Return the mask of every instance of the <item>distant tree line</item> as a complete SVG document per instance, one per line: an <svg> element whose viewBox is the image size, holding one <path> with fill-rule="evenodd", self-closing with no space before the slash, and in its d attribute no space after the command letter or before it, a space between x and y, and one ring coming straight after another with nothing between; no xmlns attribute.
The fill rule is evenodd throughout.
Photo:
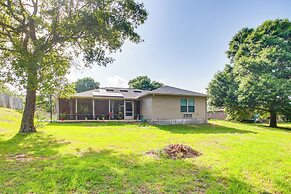
<svg viewBox="0 0 291 194"><path fill-rule="evenodd" d="M160 82L156 81L152 81L148 76L137 76L137 77L129 81L128 84L130 88L134 88L138 89L151 91L161 87L165 85L164 84ZM96 89L97 89L100 87L100 83L92 78L90 77L87 77L79 79L77 81L73 83L75 87L75 90L77 93L91 90Z"/></svg>

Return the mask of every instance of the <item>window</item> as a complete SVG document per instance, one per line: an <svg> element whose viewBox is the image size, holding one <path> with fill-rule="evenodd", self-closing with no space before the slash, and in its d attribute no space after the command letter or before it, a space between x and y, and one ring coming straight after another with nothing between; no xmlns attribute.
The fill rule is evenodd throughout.
<svg viewBox="0 0 291 194"><path fill-rule="evenodd" d="M188 98L188 112L195 112L194 103L194 98Z"/></svg>
<svg viewBox="0 0 291 194"><path fill-rule="evenodd" d="M181 98L181 112L187 112L187 98Z"/></svg>
<svg viewBox="0 0 291 194"><path fill-rule="evenodd" d="M181 112L195 112L194 98L181 98Z"/></svg>

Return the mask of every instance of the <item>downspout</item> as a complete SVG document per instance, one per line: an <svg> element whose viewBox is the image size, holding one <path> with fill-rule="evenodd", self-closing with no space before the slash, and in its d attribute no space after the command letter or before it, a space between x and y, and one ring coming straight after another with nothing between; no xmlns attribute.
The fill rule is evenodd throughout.
<svg viewBox="0 0 291 194"><path fill-rule="evenodd" d="M205 99L205 123L209 122L208 121L207 114L207 96Z"/></svg>

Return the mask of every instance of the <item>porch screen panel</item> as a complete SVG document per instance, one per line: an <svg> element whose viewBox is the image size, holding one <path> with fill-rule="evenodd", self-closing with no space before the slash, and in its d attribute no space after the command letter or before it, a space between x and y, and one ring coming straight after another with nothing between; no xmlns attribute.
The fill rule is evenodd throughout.
<svg viewBox="0 0 291 194"><path fill-rule="evenodd" d="M77 102L77 111L78 119L93 119L93 108L92 99L78 99Z"/></svg>
<svg viewBox="0 0 291 194"><path fill-rule="evenodd" d="M100 118L102 117L107 117L109 112L109 100L103 99L95 99L95 114L96 118L102 119Z"/></svg>
<svg viewBox="0 0 291 194"><path fill-rule="evenodd" d="M69 114L70 112L70 103L68 99L59 99L59 113L62 114Z"/></svg>

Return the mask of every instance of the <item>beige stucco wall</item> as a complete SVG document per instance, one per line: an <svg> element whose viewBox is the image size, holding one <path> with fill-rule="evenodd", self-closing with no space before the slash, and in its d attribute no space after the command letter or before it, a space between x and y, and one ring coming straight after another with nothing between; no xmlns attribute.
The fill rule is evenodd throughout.
<svg viewBox="0 0 291 194"><path fill-rule="evenodd" d="M163 120L184 119L191 119L191 118L184 118L183 114L192 114L192 120L193 119L202 119L206 120L206 98L204 97L194 97L195 103L195 112L191 113L184 113L180 111L180 101L182 97L180 96L168 96L162 95L164 96L150 96L146 97L141 100L142 104L141 109L141 113L144 117L145 119L158 120Z"/></svg>
<svg viewBox="0 0 291 194"><path fill-rule="evenodd" d="M147 120L152 119L152 98L151 96L147 96L143 98L142 97L140 104L140 112L143 117L143 118Z"/></svg>

